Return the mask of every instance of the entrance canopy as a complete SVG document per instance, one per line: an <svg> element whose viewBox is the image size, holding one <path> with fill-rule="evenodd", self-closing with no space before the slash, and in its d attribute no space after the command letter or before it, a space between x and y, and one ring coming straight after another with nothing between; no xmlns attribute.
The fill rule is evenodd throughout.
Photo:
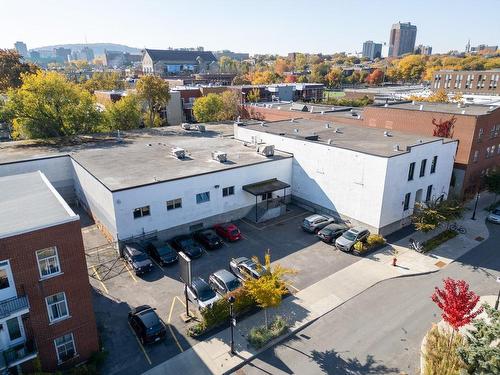
<svg viewBox="0 0 500 375"><path fill-rule="evenodd" d="M255 196L261 195L290 187L290 185L275 178L275 179L266 180L261 182L256 183L243 186L243 190Z"/></svg>

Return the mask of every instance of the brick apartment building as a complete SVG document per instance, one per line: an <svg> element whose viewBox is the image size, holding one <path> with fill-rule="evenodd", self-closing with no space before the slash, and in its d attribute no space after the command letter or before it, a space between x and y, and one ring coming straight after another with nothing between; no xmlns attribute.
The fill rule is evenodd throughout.
<svg viewBox="0 0 500 375"><path fill-rule="evenodd" d="M460 105L449 103L400 103L386 106L371 106L364 109L363 116L364 124L369 127L384 128L388 130L396 130L426 136L431 136L440 129L446 133L447 121L452 121L453 123L444 136L459 140L452 182L453 192L459 195L470 196L476 193L480 187L482 176L500 167L500 109L481 105Z"/></svg>
<svg viewBox="0 0 500 375"><path fill-rule="evenodd" d="M431 84L431 90L436 91L442 89L449 93L476 94L495 95L500 95L500 69L492 69L494 70L476 71L459 71L443 70L435 72Z"/></svg>
<svg viewBox="0 0 500 375"><path fill-rule="evenodd" d="M39 358L44 371L51 371L75 365L89 359L92 353L98 351L98 339L85 260L79 217L68 206L41 172L0 177L0 190L2 194L0 205L3 214L0 220L0 331L1 369L29 371L35 358Z"/></svg>

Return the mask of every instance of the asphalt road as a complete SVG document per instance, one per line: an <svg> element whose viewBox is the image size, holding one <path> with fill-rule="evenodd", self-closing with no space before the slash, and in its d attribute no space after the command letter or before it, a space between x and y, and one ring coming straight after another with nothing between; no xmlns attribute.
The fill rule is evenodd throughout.
<svg viewBox="0 0 500 375"><path fill-rule="evenodd" d="M383 282L369 289L357 297L336 309L288 339L278 346L265 351L253 361L237 371L237 374L319 374L323 373L339 375L378 374L417 374L419 370L419 351L422 338L433 322L440 321L440 312L430 298L435 286L441 286L443 278L465 279L478 295L497 295L499 286L495 280L500 274L500 226L489 225L490 238L441 271L427 275L394 279Z"/></svg>

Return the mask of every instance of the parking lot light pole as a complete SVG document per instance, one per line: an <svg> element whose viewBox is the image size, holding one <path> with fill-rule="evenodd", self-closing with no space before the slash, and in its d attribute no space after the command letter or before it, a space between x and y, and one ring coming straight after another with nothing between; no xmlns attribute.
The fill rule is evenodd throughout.
<svg viewBox="0 0 500 375"><path fill-rule="evenodd" d="M233 355L237 354L236 353L234 349L234 326L237 324L233 315L233 305L235 301L235 296L231 296L227 299L230 304L230 331L231 335L230 346L230 353Z"/></svg>
<svg viewBox="0 0 500 375"><path fill-rule="evenodd" d="M477 192L474 208L472 217L471 218L472 220L476 220L476 213L479 197L480 199L480 195L479 192Z"/></svg>
<svg viewBox="0 0 500 375"><path fill-rule="evenodd" d="M496 301L495 306L495 310L498 310L499 306L500 296L500 288L499 290ZM498 282L496 283L500 283L500 277L497 277L496 281Z"/></svg>
<svg viewBox="0 0 500 375"><path fill-rule="evenodd" d="M186 317L189 318L190 314L189 316L189 312L188 303L189 305L188 297L187 288L187 284L185 284L184 292L185 294L185 301L186 313Z"/></svg>

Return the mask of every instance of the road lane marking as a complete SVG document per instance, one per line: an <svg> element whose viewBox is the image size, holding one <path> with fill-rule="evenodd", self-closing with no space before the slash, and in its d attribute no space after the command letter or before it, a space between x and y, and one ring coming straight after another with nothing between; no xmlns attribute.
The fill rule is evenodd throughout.
<svg viewBox="0 0 500 375"><path fill-rule="evenodd" d="M144 347L135 333L135 332L132 328L130 324L131 323L128 323L129 327L133 334L144 355L146 359L150 366L151 364L152 366L152 362Z"/></svg>
<svg viewBox="0 0 500 375"><path fill-rule="evenodd" d="M127 263L125 263L125 266L128 272L134 281L137 283L137 279L133 274L130 269Z"/></svg>
<svg viewBox="0 0 500 375"><path fill-rule="evenodd" d="M109 292L107 288L103 282L95 266L92 266L92 268L99 282L103 288L106 293L109 294Z"/></svg>
<svg viewBox="0 0 500 375"><path fill-rule="evenodd" d="M171 334L179 349L181 353L184 351L177 338L171 326L170 321L171 323L171 318L173 311L173 310L177 296L173 298L167 321L167 325Z"/></svg>

